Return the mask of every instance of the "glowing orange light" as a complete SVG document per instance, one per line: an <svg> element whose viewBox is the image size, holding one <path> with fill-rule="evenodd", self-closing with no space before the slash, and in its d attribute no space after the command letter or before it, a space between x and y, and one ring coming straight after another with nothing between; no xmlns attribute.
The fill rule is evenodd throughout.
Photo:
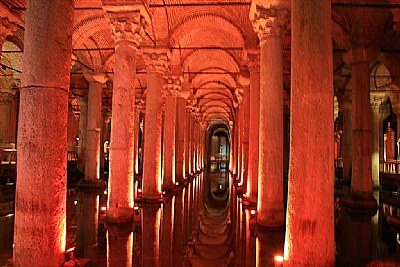
<svg viewBox="0 0 400 267"><path fill-rule="evenodd" d="M274 258L275 261L278 262L283 262L284 261L284 257L280 255L276 255Z"/></svg>
<svg viewBox="0 0 400 267"><path fill-rule="evenodd" d="M251 215L255 215L256 213L256 211L255 210L251 210L250 213ZM275 258L276 258L276 257L275 256Z"/></svg>
<svg viewBox="0 0 400 267"><path fill-rule="evenodd" d="M106 211L108 209L104 206L102 206L101 209L101 211Z"/></svg>

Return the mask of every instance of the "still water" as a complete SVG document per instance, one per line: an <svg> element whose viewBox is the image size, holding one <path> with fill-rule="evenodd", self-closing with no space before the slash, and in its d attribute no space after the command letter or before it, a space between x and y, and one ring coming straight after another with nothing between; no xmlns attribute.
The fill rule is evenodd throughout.
<svg viewBox="0 0 400 267"><path fill-rule="evenodd" d="M72 189L68 189L67 208L67 248L75 248L74 255L91 261L85 266L154 266L159 258L162 266L235 266L246 266L246 258L253 258L247 266L254 266L256 246L265 255L273 255L272 251L283 245L284 232L266 235L261 233L255 234L249 230L248 222L252 215L247 212L241 213L242 219L234 221L231 195L231 182L227 173L207 173L203 179L200 174L193 182L174 196L166 197L165 204L136 204L134 224L118 225L106 223L105 215L107 192ZM370 218L356 218L348 216L341 204L342 197L348 192L348 188L342 186L335 189L335 228L336 266L365 266L374 259L390 259L400 263L400 196L395 192L384 190L374 192L375 198L379 200L379 209L377 214ZM13 231L14 218L12 208L14 204L12 198L7 199L0 205L2 214L0 218L0 266L7 264L7 259L12 257ZM5 186L1 186L1 192L11 191Z"/></svg>

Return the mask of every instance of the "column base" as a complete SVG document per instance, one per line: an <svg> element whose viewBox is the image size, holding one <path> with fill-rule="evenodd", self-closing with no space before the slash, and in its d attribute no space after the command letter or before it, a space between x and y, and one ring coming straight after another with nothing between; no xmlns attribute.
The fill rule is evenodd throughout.
<svg viewBox="0 0 400 267"><path fill-rule="evenodd" d="M133 222L134 218L134 210L133 208L119 207L109 207L106 214L106 219L108 222L117 223L124 223Z"/></svg>
<svg viewBox="0 0 400 267"><path fill-rule="evenodd" d="M283 227L285 226L284 213L283 209L269 209L267 214L264 214L263 219L258 211L257 216L257 225L264 228L271 229L269 228L274 229L278 228Z"/></svg>
<svg viewBox="0 0 400 267"><path fill-rule="evenodd" d="M77 188L80 189L96 189L100 190L102 189L106 189L106 185L105 181L97 179L95 180L82 180L77 184Z"/></svg>
<svg viewBox="0 0 400 267"><path fill-rule="evenodd" d="M143 197L135 202L142 203L147 204L145 203L151 204L164 203L165 201L162 195L160 193L160 195L142 196Z"/></svg>
<svg viewBox="0 0 400 267"><path fill-rule="evenodd" d="M377 200L373 197L371 192L366 192L352 191L349 195L343 199L343 205L350 216L354 216L363 217L363 216L370 217L376 214L378 207Z"/></svg>

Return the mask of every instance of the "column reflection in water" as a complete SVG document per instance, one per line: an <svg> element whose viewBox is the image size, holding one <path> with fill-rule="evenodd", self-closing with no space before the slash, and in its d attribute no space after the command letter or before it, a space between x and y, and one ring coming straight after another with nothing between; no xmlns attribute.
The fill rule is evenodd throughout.
<svg viewBox="0 0 400 267"><path fill-rule="evenodd" d="M78 198L78 204L77 208L78 215L78 219L77 248L77 253L85 258L87 258L94 262L98 261L97 260L98 250L98 229L99 207L99 192L92 190L83 190L77 192Z"/></svg>
<svg viewBox="0 0 400 267"><path fill-rule="evenodd" d="M133 225L129 224L111 224L111 223L106 226L107 228L107 267L125 266L129 267L132 266L132 259L133 237Z"/></svg>
<svg viewBox="0 0 400 267"><path fill-rule="evenodd" d="M340 225L336 227L341 229L340 240L338 240L337 247L338 255L336 260L339 266L366 266L373 258L376 251L376 234L375 227L372 222L373 217L368 217L350 216L344 209L342 212L342 216ZM376 214L374 217L379 215Z"/></svg>
<svg viewBox="0 0 400 267"><path fill-rule="evenodd" d="M142 266L160 267L160 222L161 216L162 211L159 203L147 203L142 205Z"/></svg>
<svg viewBox="0 0 400 267"><path fill-rule="evenodd" d="M269 230L263 229L257 229L256 238L256 267L271 266L275 266L275 260L274 260L276 256L283 256L284 248L284 229L278 229L274 230L274 229Z"/></svg>
<svg viewBox="0 0 400 267"><path fill-rule="evenodd" d="M174 233L175 229L174 218L175 214L174 210L175 202L175 198L173 198L166 202L164 206L163 213L161 237L161 261L163 267L171 267L176 266L173 262L173 257Z"/></svg>
<svg viewBox="0 0 400 267"><path fill-rule="evenodd" d="M173 246L174 247L173 254L174 252L173 258L174 266L178 267L182 267L183 263L184 236L184 208L185 190L181 190L183 191L179 191L175 197L174 214L174 230L173 235L174 233Z"/></svg>
<svg viewBox="0 0 400 267"><path fill-rule="evenodd" d="M246 252L245 250L246 256L246 267L255 267L256 265L256 248L256 240L254 232L250 227L251 213L249 209L245 209L246 223Z"/></svg>

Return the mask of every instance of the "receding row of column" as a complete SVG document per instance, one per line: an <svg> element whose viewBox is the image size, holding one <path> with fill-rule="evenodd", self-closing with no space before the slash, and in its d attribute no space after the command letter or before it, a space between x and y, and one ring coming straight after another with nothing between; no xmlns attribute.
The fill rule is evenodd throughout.
<svg viewBox="0 0 400 267"><path fill-rule="evenodd" d="M273 256L285 254L285 266L333 266L335 258L334 247L333 193L334 185L333 154L333 94L332 45L330 33L330 4L317 1L293 1L289 10L288 1L277 1L274 5L268 6L254 3L250 17L260 40L259 68L257 62L258 53L248 52L250 76L250 92L244 91L243 100L250 96L250 125L243 125L243 110L246 110L246 101L238 102L233 126L232 155L230 169L237 183L237 189L232 191L240 200L233 209L234 223L236 230L235 239L236 265L246 262L247 266L262 266L273 263ZM284 180L284 115L283 76L283 34L288 25L290 10L292 39L291 60L290 144L287 210L285 223ZM265 253L265 242L274 243L269 238L283 234L286 226L285 246L276 243L275 255ZM371 184L361 177L353 182L352 191L357 192L357 185L366 192L371 192ZM352 144L358 148L366 142L366 138L357 139L360 145ZM246 130L251 130L246 149ZM255 247L256 255L251 254L251 247ZM250 238L254 232L258 240ZM248 154L248 166L244 163Z"/></svg>
<svg viewBox="0 0 400 267"><path fill-rule="evenodd" d="M54 1L51 9L59 11L43 15L49 8L47 1L31 1L26 12L26 28L24 62L18 135L18 177L16 205L14 265L19 266L61 266L64 260L66 227L66 176L67 122L69 79L71 60L71 38L73 15L73 1ZM197 108L186 103L178 94L182 82L173 81L173 86L165 98L165 111L168 115L163 126L163 77L166 72L168 51L157 50L144 53L148 69L144 126L142 200L160 200L162 196L162 184L166 190L178 183L184 184L189 179L194 179L182 193L187 201L185 215L188 223L184 229L192 229L191 224L196 220L201 179L199 174L204 165L204 125ZM105 6L115 42L115 62L113 82L108 189L107 220L114 222L127 222L133 219L135 173L139 172L138 156L139 122L140 114L135 107L136 54L143 36L148 16L142 7L133 5L131 9L120 12L118 8ZM81 101L79 147L80 170L85 172L84 180L89 186L100 187L101 135L108 135L106 127L102 125L102 88L107 79L103 72L84 73L90 85L86 97ZM157 255L146 255L147 251L156 253L157 233L153 225L160 225L161 210L148 208L143 211L143 231L150 234L149 239L155 242L143 243L150 248L144 248L143 262L154 261ZM174 217L165 217L166 225L173 227ZM184 121L190 127L177 127L177 121ZM43 48L50 52L45 58L40 52ZM162 242L172 248L172 243L166 239ZM50 17L54 23L50 24L44 18ZM130 242L132 238L129 234L124 242ZM153 262L149 266L159 266ZM184 219L178 216L180 223ZM148 232L145 227L152 227ZM181 200L180 205L186 202Z"/></svg>

